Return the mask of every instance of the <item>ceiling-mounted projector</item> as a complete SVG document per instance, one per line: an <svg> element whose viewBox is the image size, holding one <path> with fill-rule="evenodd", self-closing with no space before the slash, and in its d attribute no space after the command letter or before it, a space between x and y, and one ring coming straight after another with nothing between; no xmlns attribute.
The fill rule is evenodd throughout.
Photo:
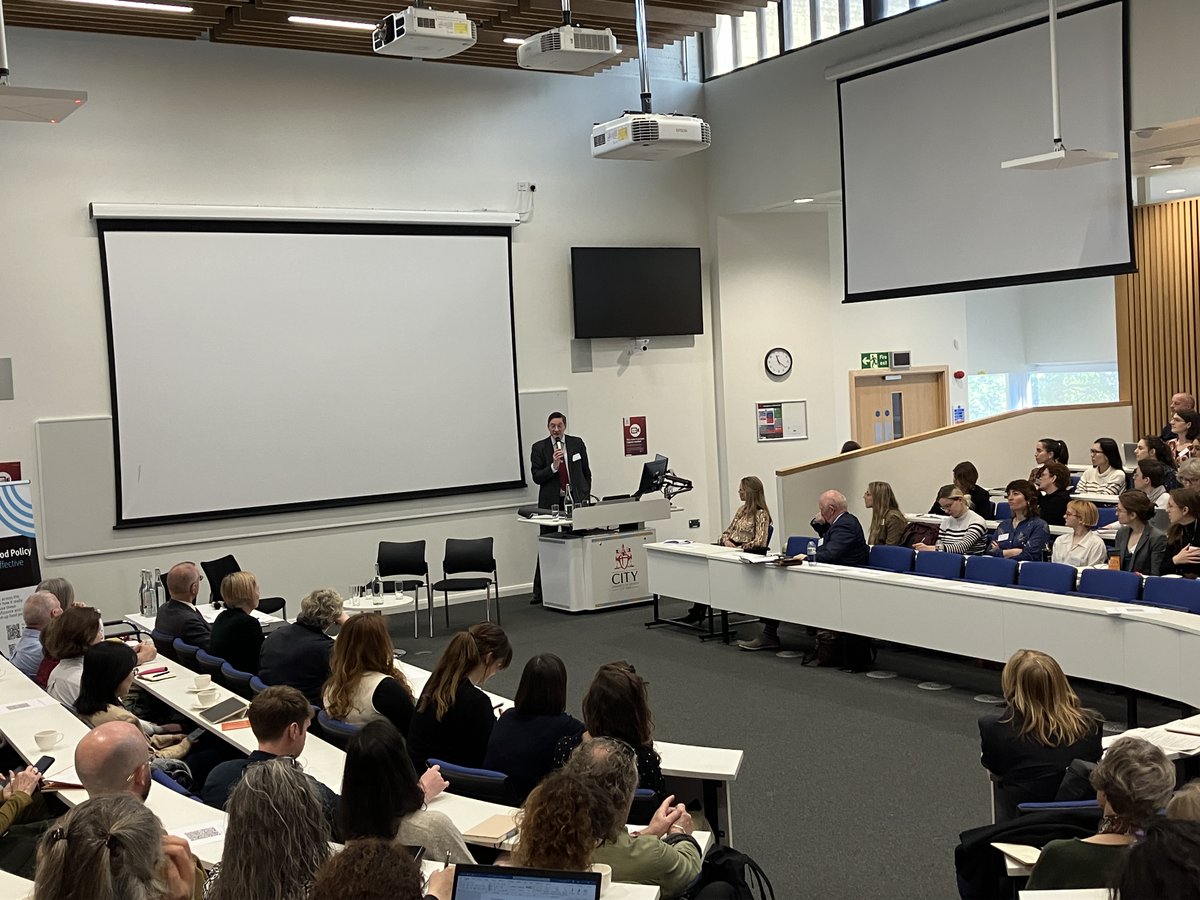
<svg viewBox="0 0 1200 900"><path fill-rule="evenodd" d="M659 160L675 158L706 149L711 145L711 127L698 117L689 116L629 112L609 122L595 125L592 130L592 157L597 158L645 160Z"/></svg>
<svg viewBox="0 0 1200 900"><path fill-rule="evenodd" d="M50 89L28 88L0 84L0 121L14 121L56 124L84 104L88 98L85 91L70 91Z"/></svg>
<svg viewBox="0 0 1200 900"><path fill-rule="evenodd" d="M1117 153L1105 151L1092 151L1081 149L1070 150L1060 145L1050 152L1027 157L1003 161L1001 165L1002 169L1045 170L1052 170L1070 168L1117 159Z"/></svg>
<svg viewBox="0 0 1200 900"><path fill-rule="evenodd" d="M373 51L379 54L424 59L433 59L449 57L468 49L476 43L476 24L463 13L428 9L423 7L410 7L385 17L376 28L372 36Z"/></svg>
<svg viewBox="0 0 1200 900"><path fill-rule="evenodd" d="M620 49L611 28L598 29L564 25L529 37L518 47L517 60L519 67L535 70L563 72L579 72L600 64L616 56Z"/></svg>

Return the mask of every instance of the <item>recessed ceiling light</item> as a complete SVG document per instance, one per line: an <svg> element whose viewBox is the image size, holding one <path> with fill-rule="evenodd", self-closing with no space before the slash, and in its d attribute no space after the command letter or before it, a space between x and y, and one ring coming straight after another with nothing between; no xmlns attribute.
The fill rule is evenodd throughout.
<svg viewBox="0 0 1200 900"><path fill-rule="evenodd" d="M798 198L791 201L795 204L803 204L815 202L815 198L809 197L804 198Z"/></svg>
<svg viewBox="0 0 1200 900"><path fill-rule="evenodd" d="M516 37L507 37L503 39L503 43L513 45L519 45L523 44L525 39Z"/></svg>
<svg viewBox="0 0 1200 900"><path fill-rule="evenodd" d="M1187 190L1183 188L1176 188L1174 189L1169 189L1164 192L1169 195L1174 195L1187 193Z"/></svg>
<svg viewBox="0 0 1200 900"><path fill-rule="evenodd" d="M376 25L372 23L366 23L346 20L342 20L314 17L292 15L287 18L289 23L322 27L338 28L362 31L375 31Z"/></svg>
<svg viewBox="0 0 1200 900"><path fill-rule="evenodd" d="M1167 169L1172 167L1172 163L1168 162L1162 162L1164 163L1151 164L1148 168L1152 170L1156 170Z"/></svg>
<svg viewBox="0 0 1200 900"><path fill-rule="evenodd" d="M184 5L148 2L140 2L140 0L69 0L81 4L125 8L148 11L178 13L193 13L193 7Z"/></svg>

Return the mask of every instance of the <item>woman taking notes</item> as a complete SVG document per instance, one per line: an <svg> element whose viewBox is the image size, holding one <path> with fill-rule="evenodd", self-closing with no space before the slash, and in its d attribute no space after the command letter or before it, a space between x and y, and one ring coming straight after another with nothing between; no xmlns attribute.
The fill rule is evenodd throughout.
<svg viewBox="0 0 1200 900"><path fill-rule="evenodd" d="M900 545L907 525L907 520L899 507L889 482L871 481L863 496L864 504L872 513L868 537L868 544Z"/></svg>
<svg viewBox="0 0 1200 900"><path fill-rule="evenodd" d="M948 517L941 525L936 545L920 543L913 545L916 551L940 551L976 555L984 553L988 545L985 519L970 508L970 500L957 485L945 485L938 491L937 506L941 514Z"/></svg>
<svg viewBox="0 0 1200 900"><path fill-rule="evenodd" d="M1076 493L1107 494L1118 494L1125 489L1125 476L1120 451L1113 439L1105 437L1097 439L1091 447L1091 464L1082 474L1076 488Z"/></svg>
<svg viewBox="0 0 1200 900"><path fill-rule="evenodd" d="M1011 519L998 524L989 547L989 555L1024 561L1042 561L1044 548L1049 544L1050 534L1046 522L1038 517L1038 495L1032 484L1025 480L1014 480L1007 485L1006 494L1011 513Z"/></svg>
<svg viewBox="0 0 1200 900"><path fill-rule="evenodd" d="M1053 544L1052 561L1080 568L1101 565L1107 561L1107 549L1102 539L1090 529L1098 523L1098 511L1094 504L1087 501L1071 500L1067 507L1066 525L1072 529L1072 534L1062 535Z"/></svg>
<svg viewBox="0 0 1200 900"><path fill-rule="evenodd" d="M1119 525L1115 538L1115 550L1121 570L1135 572L1142 575L1161 575L1166 539L1164 534L1150 525L1156 511L1155 506L1141 490L1130 490L1121 495L1117 505L1117 518Z"/></svg>

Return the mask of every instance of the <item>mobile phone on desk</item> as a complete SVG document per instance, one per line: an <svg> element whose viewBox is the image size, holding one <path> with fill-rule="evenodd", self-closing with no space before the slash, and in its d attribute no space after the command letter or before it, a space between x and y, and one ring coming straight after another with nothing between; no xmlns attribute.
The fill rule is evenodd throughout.
<svg viewBox="0 0 1200 900"><path fill-rule="evenodd" d="M56 758L49 756L42 756L33 766L44 776L46 772L54 763Z"/></svg>

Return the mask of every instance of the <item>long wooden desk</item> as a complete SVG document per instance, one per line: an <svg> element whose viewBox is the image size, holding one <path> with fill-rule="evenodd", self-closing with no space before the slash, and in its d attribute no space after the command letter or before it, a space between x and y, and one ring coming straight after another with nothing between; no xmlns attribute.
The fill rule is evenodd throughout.
<svg viewBox="0 0 1200 900"><path fill-rule="evenodd" d="M836 565L785 567L741 563L735 552L703 545L656 543L647 546L650 587L654 593L732 611L877 638L967 656L1003 661L1020 648L1035 648L1053 655L1068 674L1200 706L1200 616L1130 604Z"/></svg>

